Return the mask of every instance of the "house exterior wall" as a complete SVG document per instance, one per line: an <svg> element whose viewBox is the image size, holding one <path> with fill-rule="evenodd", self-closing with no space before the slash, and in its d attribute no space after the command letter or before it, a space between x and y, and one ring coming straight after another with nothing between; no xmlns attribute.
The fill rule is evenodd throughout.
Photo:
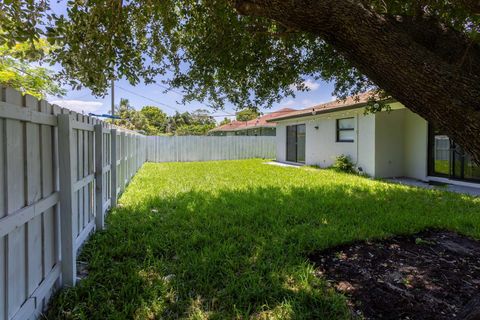
<svg viewBox="0 0 480 320"><path fill-rule="evenodd" d="M393 110L389 112L382 112L375 114L375 177L380 178L401 177L405 175L404 167L405 149L405 141L404 137L405 131L405 116L406 108L397 110Z"/></svg>
<svg viewBox="0 0 480 320"><path fill-rule="evenodd" d="M282 122L283 123L277 123L276 138L276 160L280 162L286 162L286 128L287 124Z"/></svg>
<svg viewBox="0 0 480 320"><path fill-rule="evenodd" d="M406 109L405 114L405 142L404 146L405 168L404 175L413 178L425 181L427 180L428 172L428 122L418 115Z"/></svg>
<svg viewBox="0 0 480 320"><path fill-rule="evenodd" d="M277 122L277 161L286 162L286 129L287 125L306 124L306 164L327 167L333 165L336 156L344 154L349 156L358 168L369 175L377 178L398 177L404 176L426 181L427 169L428 124L424 119L407 109L399 103L391 104L392 111L366 115L363 108L283 121ZM355 117L355 142L336 142L336 120L349 117Z"/></svg>
<svg viewBox="0 0 480 320"><path fill-rule="evenodd" d="M364 171L370 175L374 175L375 161L374 163L375 151L375 115L364 115L364 109L357 109L357 110L337 112L326 115L321 115L281 122L277 123L277 130L276 134L277 140L277 161L286 162L286 129L287 125L306 124L306 145L305 164L310 165L317 165L323 168L333 166L336 156L341 155L348 155L354 163ZM336 142L336 132L337 119L348 118L351 117L355 118L355 137L354 142Z"/></svg>
<svg viewBox="0 0 480 320"><path fill-rule="evenodd" d="M358 148L359 160L357 164L357 168L361 168L362 172L366 173L371 176L375 176L375 159L376 155L375 144L375 127L376 123L374 114L367 115L363 115L363 113L359 114L358 137Z"/></svg>
<svg viewBox="0 0 480 320"><path fill-rule="evenodd" d="M394 110L390 112L383 112L375 114L375 177L379 178L396 177L408 177L423 180L427 180L428 163L428 125L427 121L399 104L396 104Z"/></svg>

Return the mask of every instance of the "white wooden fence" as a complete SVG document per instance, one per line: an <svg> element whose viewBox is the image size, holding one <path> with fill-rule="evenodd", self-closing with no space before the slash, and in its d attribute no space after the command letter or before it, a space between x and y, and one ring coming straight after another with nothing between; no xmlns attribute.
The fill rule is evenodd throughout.
<svg viewBox="0 0 480 320"><path fill-rule="evenodd" d="M0 87L0 320L36 318L45 307L52 293L62 285L76 285L76 259L79 248L94 230L103 228L105 215L108 209L116 204L116 199L146 159L146 138L136 133L113 127L94 118L75 113L29 96L24 96L12 89Z"/></svg>
<svg viewBox="0 0 480 320"><path fill-rule="evenodd" d="M104 227L104 219L108 209L116 205L116 201L136 172L147 159L153 162L176 161L199 161L252 158L256 157L271 158L275 157L275 137L148 137L126 130L112 126L97 119L76 113L20 93L10 88L0 87L0 320L37 318L46 306L51 295L63 285L72 286L76 283L76 260L79 249L91 233Z"/></svg>
<svg viewBox="0 0 480 320"><path fill-rule="evenodd" d="M197 161L228 160L255 158L275 158L276 148L276 138L271 136L185 136L163 137L147 137L147 160L151 162L184 162Z"/></svg>

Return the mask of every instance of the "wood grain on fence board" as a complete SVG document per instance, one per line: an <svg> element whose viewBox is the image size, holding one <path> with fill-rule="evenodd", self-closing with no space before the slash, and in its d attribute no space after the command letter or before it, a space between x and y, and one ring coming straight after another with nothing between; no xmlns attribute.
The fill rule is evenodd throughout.
<svg viewBox="0 0 480 320"><path fill-rule="evenodd" d="M25 206L25 174L24 170L25 156L24 152L25 134L25 124L17 120L5 119L6 163L6 192L6 207L7 215L12 215L19 209ZM25 235L26 237L26 226L24 225L15 229L6 236L7 264L6 263L8 277L7 282L7 301L6 306L8 318L13 317L27 298L27 282L26 275L27 271L25 249L26 251ZM17 92L11 89L6 89L5 96L6 101L20 106L23 104L21 95Z"/></svg>
<svg viewBox="0 0 480 320"><path fill-rule="evenodd" d="M4 131L5 127L4 122L6 121L0 118L0 219L6 215L5 208L5 179L4 170L5 166L4 161L5 151L5 140ZM6 257L5 250L5 237L0 236L0 320L6 319L6 308L5 304L6 290L7 276L5 270L5 262Z"/></svg>
<svg viewBox="0 0 480 320"><path fill-rule="evenodd" d="M239 139L235 137L177 137L170 139L155 137L147 138L134 132L114 127L97 119L67 110L27 95L23 96L14 90L2 87L0 103L0 320L22 319L38 317L62 279L63 285L74 285L76 281L76 265L77 251L95 229L97 224L99 230L104 223L106 211L116 205L118 198L145 161L200 161L273 156L274 152L265 149L272 147L272 139Z"/></svg>
<svg viewBox="0 0 480 320"><path fill-rule="evenodd" d="M74 249L75 241L78 233L77 228L78 218L76 215L76 208L75 203L78 202L78 198L73 190L73 184L78 174L76 163L77 145L74 141L78 141L75 131L72 128L70 115L58 115L58 133L59 155L60 190L61 200L60 205L61 219L61 246L62 268L62 280L64 285L71 286L75 285L76 279L76 262Z"/></svg>
<svg viewBox="0 0 480 320"><path fill-rule="evenodd" d="M220 137L214 136L176 136L174 137L147 137L147 161L156 162L179 162L225 160L230 160L252 158L274 158L276 144L275 137L263 136L224 136Z"/></svg>

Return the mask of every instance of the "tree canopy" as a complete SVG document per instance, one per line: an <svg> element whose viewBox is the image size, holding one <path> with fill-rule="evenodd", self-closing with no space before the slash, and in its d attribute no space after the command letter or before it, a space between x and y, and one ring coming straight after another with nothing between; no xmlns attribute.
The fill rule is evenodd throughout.
<svg viewBox="0 0 480 320"><path fill-rule="evenodd" d="M292 0L185 0L110 2L68 0L67 16L58 16L49 11L48 0L36 5L24 0L11 0L2 4L0 21L5 32L0 40L12 45L12 39L34 40L44 35L57 47L53 52L53 60L62 64L64 77L74 84L90 87L97 95L105 93L110 79L124 77L134 84L142 80L149 84L158 75L164 76L167 85L184 88L186 101L196 99L220 109L228 100L240 108L268 107L298 90L306 90L305 79L321 79L335 82L335 94L340 98L373 89L382 93L381 98L391 95L428 120L442 127L478 159L480 159L480 107L477 100L480 95L480 6L477 0L332 0L314 1Z"/></svg>
<svg viewBox="0 0 480 320"><path fill-rule="evenodd" d="M119 120L113 120L113 124L132 130L139 131L147 135L206 135L208 131L214 128L216 124L214 119L207 110L198 109L192 112L186 112L182 113L176 112L173 116L169 116L156 106L145 106L138 110L130 104L128 99L121 98L119 104L116 108L115 113L119 116Z"/></svg>
<svg viewBox="0 0 480 320"><path fill-rule="evenodd" d="M17 43L11 47L5 44L0 45L0 84L6 86L14 88L22 92L36 97L40 99L44 98L49 94L59 96L65 94L65 90L61 88L57 81L54 78L54 72L45 67L30 64L31 61L40 59L42 55L47 53L51 47L43 40L38 40L35 45L38 51L36 55L30 56L30 45L27 43Z"/></svg>
<svg viewBox="0 0 480 320"><path fill-rule="evenodd" d="M226 117L219 123L219 126L226 125L226 124L230 124L232 121L232 120Z"/></svg>
<svg viewBox="0 0 480 320"><path fill-rule="evenodd" d="M259 110L247 108L239 111L236 114L236 120L239 121L247 121L255 119L261 115L260 112L257 111Z"/></svg>
<svg viewBox="0 0 480 320"><path fill-rule="evenodd" d="M72 1L67 2L68 14L58 16L49 9L49 1L42 1L42 5L23 0L11 0L0 5L5 13L0 20L5 31L0 40L14 46L14 39L24 40L34 40L46 35L51 43L59 44L53 53L54 59L64 67L63 74L66 78L88 87L98 94L105 94L111 78L126 77L133 85L141 81L152 82L155 76L168 73L169 77L166 81L172 86L185 88L188 93L186 99L206 99L221 107L227 99L239 106L267 106L285 96L294 94L291 83L301 90L308 90L302 83L308 77L336 82L336 95L343 96L373 88L373 84L327 41L312 33L290 28L273 19L261 16L260 12L254 15L248 15L246 9L251 2L257 6L274 1L194 0L153 2L142 0L124 2ZM410 0L363 0L358 3L385 17L411 19L417 18L439 23L465 35L474 43L479 42L479 5L473 0L430 0L426 1Z"/></svg>

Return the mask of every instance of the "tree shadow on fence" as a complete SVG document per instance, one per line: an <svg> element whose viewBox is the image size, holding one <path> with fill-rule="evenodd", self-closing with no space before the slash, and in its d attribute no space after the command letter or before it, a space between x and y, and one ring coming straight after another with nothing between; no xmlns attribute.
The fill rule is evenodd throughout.
<svg viewBox="0 0 480 320"><path fill-rule="evenodd" d="M107 231L96 234L85 247L82 257L89 262L89 276L74 289L64 291L56 298L48 315L49 318L165 318L230 319L234 318L279 319L340 319L350 317L343 297L326 288L325 284L314 275L312 265L305 259L309 252L361 239L382 238L395 234L409 234L428 228L447 228L480 238L480 216L478 200L460 195L405 187L374 188L358 185L340 185L336 188L312 188L294 187L286 189L269 186L246 189L231 189L211 191L189 191L166 197L162 196L150 198L139 206L118 208L108 219L109 227Z"/></svg>

